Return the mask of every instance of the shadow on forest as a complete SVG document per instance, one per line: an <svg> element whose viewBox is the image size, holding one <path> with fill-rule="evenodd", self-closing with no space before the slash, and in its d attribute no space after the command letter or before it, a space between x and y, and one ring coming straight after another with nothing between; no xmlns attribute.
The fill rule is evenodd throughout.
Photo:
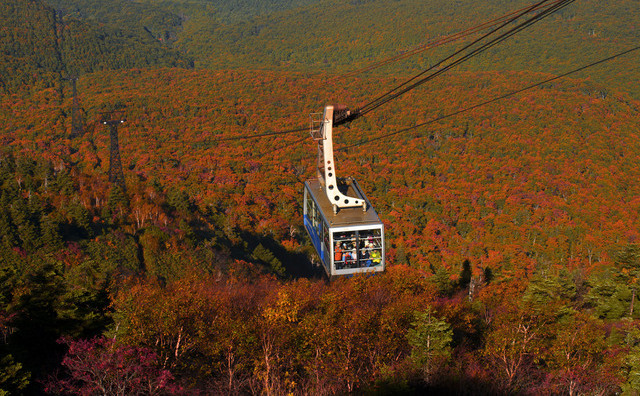
<svg viewBox="0 0 640 396"><path fill-rule="evenodd" d="M324 276L324 272L321 266L315 265L310 261L307 252L303 251L297 252L288 251L282 244L271 236L263 236L248 232L244 232L239 235L246 244L246 247L233 247L231 250L232 257L260 263L270 272L272 272L282 278L302 278L319 279Z"/></svg>
<svg viewBox="0 0 640 396"><path fill-rule="evenodd" d="M397 380L379 381L372 387L361 392L360 394L368 396L415 396L430 395L483 396L496 395L494 396L508 395L518 395L519 393L509 393L501 392L496 389L495 385L482 380L466 378L453 378L446 375L435 379L434 383L428 384L418 380Z"/></svg>

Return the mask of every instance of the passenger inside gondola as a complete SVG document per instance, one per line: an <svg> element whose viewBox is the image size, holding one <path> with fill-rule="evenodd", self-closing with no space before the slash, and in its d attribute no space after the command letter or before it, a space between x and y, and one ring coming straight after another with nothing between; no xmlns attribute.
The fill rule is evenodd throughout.
<svg viewBox="0 0 640 396"><path fill-rule="evenodd" d="M343 251L341 247L339 242L336 242L335 249L334 258L335 262L339 262L342 261Z"/></svg>
<svg viewBox="0 0 640 396"><path fill-rule="evenodd" d="M360 259L361 267L370 267L372 263L368 250L366 248L362 248L360 252Z"/></svg>
<svg viewBox="0 0 640 396"><path fill-rule="evenodd" d="M379 265L381 262L381 253L379 249L373 249L370 255L373 265Z"/></svg>
<svg viewBox="0 0 640 396"><path fill-rule="evenodd" d="M334 241L335 245L334 252L334 263L336 269L354 268L364 268L376 266L382 264L382 248L381 235L379 232L368 230L362 230L358 231L344 231L334 233Z"/></svg>
<svg viewBox="0 0 640 396"><path fill-rule="evenodd" d="M354 258L351 251L346 251L344 255L345 261L345 266L348 268L352 268L353 266Z"/></svg>

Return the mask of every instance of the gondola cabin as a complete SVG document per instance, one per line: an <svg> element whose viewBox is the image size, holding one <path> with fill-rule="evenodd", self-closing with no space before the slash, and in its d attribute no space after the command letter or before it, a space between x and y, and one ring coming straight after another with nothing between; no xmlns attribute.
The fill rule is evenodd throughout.
<svg viewBox="0 0 640 396"><path fill-rule="evenodd" d="M312 119L311 128L312 137L318 142L318 155L317 178L306 181L304 185L304 200L303 217L305 227L329 277L367 272L382 272L385 268L384 227L373 207L353 177L342 180L337 178L333 155L332 134L332 126L349 116L349 112L343 109L336 110L333 106L326 106L321 119Z"/></svg>
<svg viewBox="0 0 640 396"><path fill-rule="evenodd" d="M305 181L304 190L304 224L315 248L329 277L366 272L377 272L384 271L385 263L384 227L377 214L363 193L355 180L351 179L346 182L351 196L357 196L367 202L367 211L357 207L342 209L335 215L332 204L328 199L320 182L316 179Z"/></svg>

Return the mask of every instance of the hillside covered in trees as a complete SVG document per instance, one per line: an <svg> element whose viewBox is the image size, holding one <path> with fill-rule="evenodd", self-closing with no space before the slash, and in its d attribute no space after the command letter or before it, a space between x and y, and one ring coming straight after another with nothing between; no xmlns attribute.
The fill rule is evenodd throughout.
<svg viewBox="0 0 640 396"><path fill-rule="evenodd" d="M336 128L337 173L356 177L385 223L388 269L384 274L325 280L301 220L302 182L314 176L315 145L306 131L251 139L247 136L307 126L310 115L331 102L359 106L459 45L439 48L410 64L347 77L340 74L423 42L428 35L450 33L525 5L498 1L447 5L409 1L199 2L116 2L107 10L103 2L10 0L3 15L3 84L0 107L0 391L12 393L131 394L419 394L634 394L640 387L640 319L636 286L640 272L640 141L637 53L452 116L448 116L626 48L639 12L624 1L596 13L595 2L582 1L534 27L545 33L522 36L345 126ZM127 120L118 127L125 188L109 182L110 129L102 123L106 112L115 110ZM77 72L82 134L72 135L73 97L66 73ZM550 68L530 60L545 45ZM38 41L41 52L27 50ZM585 37L569 34L584 29Z"/></svg>
<svg viewBox="0 0 640 396"><path fill-rule="evenodd" d="M98 70L154 66L177 67L191 67L193 62L181 53L162 45L144 26L121 27L87 23L73 17L60 17L60 14L40 0L6 0L0 6L0 79L0 88L5 94L51 87L64 78Z"/></svg>
<svg viewBox="0 0 640 396"><path fill-rule="evenodd" d="M93 0L50 0L49 4L66 16L130 30L148 29L157 38L188 54L198 67L220 69L247 68L325 72L329 74L350 71L464 30L481 22L530 5L528 1L486 1L481 4L467 2L405 0L401 1L377 0L337 1L333 0L279 1L239 1L179 0L157 1L139 0L134 2L122 0L106 3ZM634 0L619 0L606 5L594 0L582 0L572 5L466 64L464 68L474 71L527 71L561 73L632 46L639 41L640 10ZM592 78L613 88L625 90L640 98L640 81L633 62L629 61L625 67L604 66L581 76ZM377 73L406 76L433 64L451 52L450 46L380 69Z"/></svg>

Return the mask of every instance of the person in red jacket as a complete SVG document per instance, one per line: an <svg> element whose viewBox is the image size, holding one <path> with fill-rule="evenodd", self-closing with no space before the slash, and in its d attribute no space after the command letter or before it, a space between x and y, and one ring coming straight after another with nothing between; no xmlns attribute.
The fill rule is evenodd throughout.
<svg viewBox="0 0 640 396"><path fill-rule="evenodd" d="M336 243L334 257L334 262L338 262L342 261L343 253L343 251L341 247L340 246L340 242Z"/></svg>

